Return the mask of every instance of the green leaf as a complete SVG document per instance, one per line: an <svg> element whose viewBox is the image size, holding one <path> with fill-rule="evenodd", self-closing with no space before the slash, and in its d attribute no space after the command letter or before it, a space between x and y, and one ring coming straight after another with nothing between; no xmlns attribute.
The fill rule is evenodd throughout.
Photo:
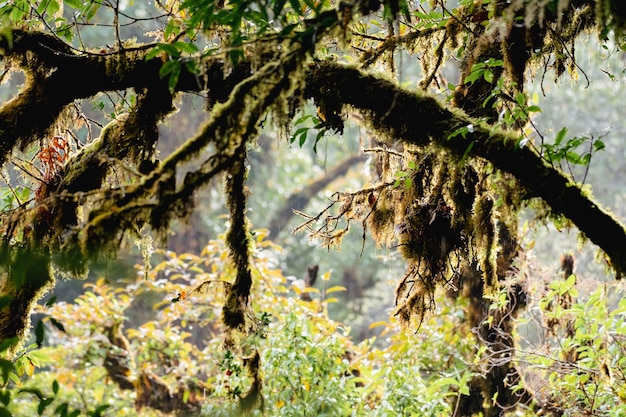
<svg viewBox="0 0 626 417"><path fill-rule="evenodd" d="M557 146L562 142L565 137L566 134L568 129L565 127L564 126L557 134L557 136L556 136L554 145Z"/></svg>
<svg viewBox="0 0 626 417"><path fill-rule="evenodd" d="M80 0L64 0L64 5L76 9L82 9L84 6L82 1Z"/></svg>
<svg viewBox="0 0 626 417"><path fill-rule="evenodd" d="M45 328L42 320L39 320L36 326L35 332L36 340L36 344L40 347L43 343L45 335Z"/></svg>
<svg viewBox="0 0 626 417"><path fill-rule="evenodd" d="M38 14L43 15L52 15L58 11L59 11L60 7L59 3L55 0L46 0L41 2L37 8L37 10Z"/></svg>
<svg viewBox="0 0 626 417"><path fill-rule="evenodd" d="M589 165L591 159L591 155L590 153L586 153L582 155L579 161L579 164L584 165Z"/></svg>
<svg viewBox="0 0 626 417"><path fill-rule="evenodd" d="M185 60L184 65L187 70L191 73L196 74L198 73L198 69L197 64L195 60Z"/></svg>
<svg viewBox="0 0 626 417"><path fill-rule="evenodd" d="M179 72L181 64L178 60L171 60L166 62L165 62L162 66L159 71L159 77L164 78L168 75L177 71L177 67Z"/></svg>
<svg viewBox="0 0 626 417"><path fill-rule="evenodd" d="M317 145L320 139L324 136L325 130L321 130L317 133L313 148L314 153L317 153Z"/></svg>
<svg viewBox="0 0 626 417"><path fill-rule="evenodd" d="M292 136L290 139L290 143L292 143L297 139L299 139L299 146L302 147L306 140L309 128L305 127L304 127L296 130L296 131Z"/></svg>
<svg viewBox="0 0 626 417"><path fill-rule="evenodd" d="M0 401L3 405L7 406L10 404L11 400L11 396L12 392L9 390L0 390Z"/></svg>
<svg viewBox="0 0 626 417"><path fill-rule="evenodd" d="M54 398L43 398L41 399L37 410L39 415L43 415L43 414L45 410L54 400Z"/></svg>
<svg viewBox="0 0 626 417"><path fill-rule="evenodd" d="M67 416L68 406L69 408L68 403L64 402L55 408L54 414L61 416Z"/></svg>
<svg viewBox="0 0 626 417"><path fill-rule="evenodd" d="M472 141L467 147L461 159L461 163L465 162L471 151L475 143L475 141Z"/></svg>
<svg viewBox="0 0 626 417"><path fill-rule="evenodd" d="M296 125L300 124L304 122L310 118L313 118L314 116L307 114L297 119L294 123Z"/></svg>
<svg viewBox="0 0 626 417"><path fill-rule="evenodd" d="M533 105L526 108L526 112L529 113L543 112L542 111L540 107L536 105Z"/></svg>
<svg viewBox="0 0 626 417"><path fill-rule="evenodd" d="M52 360L47 354L40 350L33 350L29 352L26 356L33 364L34 366L39 367L40 367L46 363L48 363L52 361Z"/></svg>
<svg viewBox="0 0 626 417"><path fill-rule="evenodd" d="M471 73L465 78L464 82L467 84L472 84L476 81L483 76L484 70L482 69L473 69Z"/></svg>
<svg viewBox="0 0 626 417"><path fill-rule="evenodd" d="M54 318L50 316L49 320L52 325L56 328L63 333L66 333L66 331L63 324Z"/></svg>
<svg viewBox="0 0 626 417"><path fill-rule="evenodd" d="M504 61L499 59L488 58L485 62L486 65L491 68L500 67L502 67L504 63Z"/></svg>
<svg viewBox="0 0 626 417"><path fill-rule="evenodd" d="M581 162L581 156L577 153L573 151L568 151L567 153L566 151L565 157L568 162L576 164L580 164Z"/></svg>
<svg viewBox="0 0 626 417"><path fill-rule="evenodd" d="M1 295L0 298L0 309L1 309L10 305L11 301L13 300L13 296L9 295Z"/></svg>
<svg viewBox="0 0 626 417"><path fill-rule="evenodd" d="M306 141L307 137L307 134L308 130L306 131L301 133L299 137L299 146L302 147Z"/></svg>
<svg viewBox="0 0 626 417"><path fill-rule="evenodd" d="M101 417L103 412L112 406L108 404L103 404L101 405L100 405L94 410L87 413L89 415L87 416L96 417Z"/></svg>
<svg viewBox="0 0 626 417"><path fill-rule="evenodd" d="M176 45L164 43L160 43L156 46L162 51L165 52L173 58L179 58L180 56L180 52Z"/></svg>
<svg viewBox="0 0 626 417"><path fill-rule="evenodd" d="M78 9L82 9L82 13L83 17L87 20L91 20L96 14L100 7L100 5L103 3L95 1L92 1L87 3L81 1L82 5Z"/></svg>
<svg viewBox="0 0 626 417"><path fill-rule="evenodd" d="M170 37L178 35L181 31L181 28L179 22L175 19L169 19L165 27L163 34L163 38L166 39L170 39Z"/></svg>
<svg viewBox="0 0 626 417"><path fill-rule="evenodd" d="M55 304L55 303L57 300L57 296L53 296L48 300L46 301L45 305L46 307L50 307Z"/></svg>
<svg viewBox="0 0 626 417"><path fill-rule="evenodd" d="M0 406L0 417L13 417L13 414L7 409L3 406Z"/></svg>
<svg viewBox="0 0 626 417"><path fill-rule="evenodd" d="M597 140L593 142L593 146L595 151L599 151L605 149L606 146L604 142L603 141L598 139L599 140Z"/></svg>
<svg viewBox="0 0 626 417"><path fill-rule="evenodd" d="M2 376L2 382L5 386L9 379L9 375L13 372L15 371L14 364L9 360L2 358L0 358L0 372Z"/></svg>
<svg viewBox="0 0 626 417"><path fill-rule="evenodd" d="M281 36L286 36L290 34L298 25L299 24L289 24L282 29L280 33Z"/></svg>
<svg viewBox="0 0 626 417"><path fill-rule="evenodd" d="M180 51L191 54L194 54L200 51L198 48L195 44L186 42L178 41L172 45Z"/></svg>

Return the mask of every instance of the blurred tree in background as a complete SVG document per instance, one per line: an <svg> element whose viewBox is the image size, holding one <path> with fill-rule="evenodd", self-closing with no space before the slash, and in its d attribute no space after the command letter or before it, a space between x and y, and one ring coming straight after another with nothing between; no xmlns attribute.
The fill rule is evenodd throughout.
<svg viewBox="0 0 626 417"><path fill-rule="evenodd" d="M46 0L8 2L0 5L3 81L0 132L2 170L0 344L3 383L0 415L111 415L169 413L181 415L463 415L621 413L624 400L623 312L618 285L603 276L620 279L626 270L626 232L619 218L623 189L608 186L607 178L621 178L620 142L604 126L622 130L622 120L599 118L620 103L614 92L623 80L623 64L613 58L625 47L626 10L618 0L456 1L284 1L87 2ZM603 87L600 94L570 88L565 113L576 118L549 117L559 107L549 77ZM582 271L597 276L582 282L569 241L592 243L601 269L583 254ZM565 244L541 234L543 226L578 234ZM329 317L329 313L356 326L354 342L347 327ZM537 252L552 266L548 272L534 259ZM68 282L89 278L83 290ZM611 196L595 199L596 186ZM281 253L266 236L288 249ZM591 52L580 54L581 38ZM594 179L594 166L606 168ZM378 341L368 338L383 329ZM31 313L37 311L31 335ZM578 120L596 120L581 127Z"/></svg>

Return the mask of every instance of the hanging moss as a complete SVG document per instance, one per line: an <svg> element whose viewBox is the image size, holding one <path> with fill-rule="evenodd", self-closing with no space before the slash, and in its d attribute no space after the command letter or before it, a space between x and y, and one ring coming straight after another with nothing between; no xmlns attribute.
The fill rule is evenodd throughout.
<svg viewBox="0 0 626 417"><path fill-rule="evenodd" d="M367 219L367 226L374 240L378 246L390 246L394 240L394 234L396 233L395 226L396 208L392 199L394 194L388 189L383 189L379 194L375 203L373 210Z"/></svg>
<svg viewBox="0 0 626 417"><path fill-rule="evenodd" d="M5 354L10 358L17 352L27 338L30 330L30 316L35 303L40 298L54 285L54 279L50 273L50 260L45 250L24 246L17 248L4 245L0 250L0 293L2 297L3 305L0 309L0 341L12 341Z"/></svg>
<svg viewBox="0 0 626 417"><path fill-rule="evenodd" d="M498 237L495 225L495 218L494 203L492 197L488 194L484 194L479 196L475 203L472 221L473 227L473 234L475 237L477 248L476 248L485 285L485 289L492 290L496 288L497 278L496 272L497 268L496 262Z"/></svg>
<svg viewBox="0 0 626 417"><path fill-rule="evenodd" d="M610 30L614 30L618 37L626 35L626 4L620 0L597 0L595 3L595 8L596 22L603 30L603 35L607 35Z"/></svg>
<svg viewBox="0 0 626 417"><path fill-rule="evenodd" d="M260 373L260 354L255 350L250 356L243 359L243 364L248 374L252 379L252 383L248 389L239 399L239 409L242 415L247 415L254 410L263 410L264 403L262 394L261 394L263 383Z"/></svg>
<svg viewBox="0 0 626 417"><path fill-rule="evenodd" d="M420 271L419 266L411 266L407 274L399 283L395 290L396 300L396 308L393 314L397 317L402 325L416 329L420 326L427 313L434 308L434 293L436 285L436 279L425 271Z"/></svg>

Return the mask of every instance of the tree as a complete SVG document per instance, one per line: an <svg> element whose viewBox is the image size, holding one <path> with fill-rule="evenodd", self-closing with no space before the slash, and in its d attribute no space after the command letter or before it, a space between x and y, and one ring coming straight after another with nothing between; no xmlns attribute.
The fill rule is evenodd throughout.
<svg viewBox="0 0 626 417"><path fill-rule="evenodd" d="M18 93L0 107L0 152L8 194L2 218L3 309L0 313L0 338L18 341L25 336L33 303L53 284L56 273L83 276L92 262L117 254L126 235L164 237L172 222L190 217L196 193L210 182L223 177L230 225L226 238L235 272L225 300L222 317L228 344L247 331L246 313L253 279L250 270L250 232L246 217L246 153L265 125L271 124L286 137L306 139L292 124L309 99L317 106L317 140L326 132L342 132L352 110L375 136L377 145L368 150L380 160L378 183L356 192L337 192L330 207L317 215L305 215L302 227L329 247L339 245L352 223L360 223L380 246L398 247L408 267L396 290L398 319L417 328L434 305L435 290L449 286L470 300L466 314L499 365L472 381L459 410L494 415L533 395L529 392L512 392L519 375L506 356L513 344L510 331L526 297L522 284L507 287L510 297L502 308L492 313L488 296L500 292L520 251L517 222L519 210L531 205L561 224L574 226L600 249L618 279L626 270L626 231L623 225L559 168L559 162L586 164L603 143L591 137L589 152L580 152L575 145L586 142L561 131L552 142L532 129L531 116L541 110L525 96L527 69L554 70L558 77L576 68L572 45L581 34L595 30L601 40L623 46L626 11L618 0L407 2L403 1L313 2L309 1L225 2L202 1L156 2L155 8L126 9L121 3L37 1L14 2L1 7L4 25L0 45L6 78L25 76ZM208 118L193 135L168 154L158 153L159 128L176 110L176 98L186 94L203 94ZM401 48L421 55L422 74L415 91L395 83L395 55ZM452 59L458 61L458 79L444 80L444 65ZM94 99L107 118L92 116ZM89 30L96 26L110 28L106 36ZM106 93L113 107L96 99ZM498 327L482 322L487 315ZM484 404L496 395L498 403Z"/></svg>

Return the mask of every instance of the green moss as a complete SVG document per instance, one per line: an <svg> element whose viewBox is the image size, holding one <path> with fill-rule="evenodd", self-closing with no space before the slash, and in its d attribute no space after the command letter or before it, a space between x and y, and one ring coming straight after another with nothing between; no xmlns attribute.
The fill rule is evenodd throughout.
<svg viewBox="0 0 626 417"><path fill-rule="evenodd" d="M389 246L393 240L394 228L394 221L395 213L393 208L377 207L368 218L367 223L369 229L374 240L378 246Z"/></svg>
<svg viewBox="0 0 626 417"><path fill-rule="evenodd" d="M12 340L16 341L5 353L10 358L17 352L27 338L30 330L31 311L37 300L43 296L54 284L54 279L50 272L50 259L46 252L39 249L34 249L26 247L18 248L12 248L4 247L0 254L0 259L2 267L0 271L0 292L3 296L8 297L8 305L0 309L0 341Z"/></svg>

